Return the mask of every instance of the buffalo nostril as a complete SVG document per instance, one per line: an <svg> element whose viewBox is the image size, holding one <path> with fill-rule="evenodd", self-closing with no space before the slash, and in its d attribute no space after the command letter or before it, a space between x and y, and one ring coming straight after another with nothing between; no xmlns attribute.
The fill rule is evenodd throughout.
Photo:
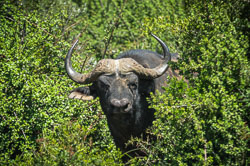
<svg viewBox="0 0 250 166"><path fill-rule="evenodd" d="M114 107L123 108L127 108L129 103L128 99L125 98L120 100L116 99L112 99L111 102L111 103Z"/></svg>
<svg viewBox="0 0 250 166"><path fill-rule="evenodd" d="M128 99L122 99L121 102L121 107L127 107L129 103Z"/></svg>

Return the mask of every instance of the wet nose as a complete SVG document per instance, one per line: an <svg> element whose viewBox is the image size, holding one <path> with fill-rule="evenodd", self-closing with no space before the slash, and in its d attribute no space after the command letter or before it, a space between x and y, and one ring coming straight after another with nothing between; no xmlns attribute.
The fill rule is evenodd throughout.
<svg viewBox="0 0 250 166"><path fill-rule="evenodd" d="M112 98L111 103L114 107L121 108L126 108L128 106L129 102L129 100L125 98L124 98L120 100L118 99L113 99Z"/></svg>

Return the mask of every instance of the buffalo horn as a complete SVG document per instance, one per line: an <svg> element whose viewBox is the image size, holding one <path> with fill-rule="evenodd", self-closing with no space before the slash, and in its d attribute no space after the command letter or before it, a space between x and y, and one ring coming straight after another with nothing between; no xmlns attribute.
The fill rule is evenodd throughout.
<svg viewBox="0 0 250 166"><path fill-rule="evenodd" d="M168 47L166 45L162 40L155 35L154 34L150 34L160 43L163 50L163 59L162 63L158 66L156 68L152 69L153 71L153 73L157 74L153 77L158 77L164 74L168 68L169 67L168 62L171 61L171 54ZM147 69L145 70L150 70L148 69Z"/></svg>
<svg viewBox="0 0 250 166"><path fill-rule="evenodd" d="M83 74L77 72L73 69L71 59L72 53L74 49L74 48L78 42L78 40L76 40L73 45L68 52L68 53L65 60L65 65L66 71L68 75L71 79L77 83L82 84L87 84L92 82L94 80L92 80L90 75L93 73Z"/></svg>

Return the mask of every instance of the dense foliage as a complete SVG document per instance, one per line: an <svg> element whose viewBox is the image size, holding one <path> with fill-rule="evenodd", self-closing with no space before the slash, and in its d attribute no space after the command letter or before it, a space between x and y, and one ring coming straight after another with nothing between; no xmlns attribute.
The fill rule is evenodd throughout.
<svg viewBox="0 0 250 166"><path fill-rule="evenodd" d="M147 153L147 157L130 159L129 164L144 165L245 165L249 162L249 91L249 19L248 21L249 2L240 0L220 1L197 0L191 1L185 0L169 1L157 0L153 1L119 0L26 1L10 1L0 2L0 100L0 165L12 164L21 165L121 165L121 153L114 145L98 101L84 102L67 99L68 92L78 85L67 78L64 68L64 58L73 40L79 36L80 42L75 52L74 60L75 68L83 72L91 70L96 61L104 57L114 58L122 51L135 48L152 49L159 47L153 39L148 36L149 32L154 32L169 45L171 52L179 52L180 58L177 63L171 63L172 67L178 70L189 81L171 79L168 87L164 87L165 93L152 95L152 106L156 111L154 125L148 129L148 133L157 139L153 141L143 141L138 138L133 138L130 143L136 144Z"/></svg>

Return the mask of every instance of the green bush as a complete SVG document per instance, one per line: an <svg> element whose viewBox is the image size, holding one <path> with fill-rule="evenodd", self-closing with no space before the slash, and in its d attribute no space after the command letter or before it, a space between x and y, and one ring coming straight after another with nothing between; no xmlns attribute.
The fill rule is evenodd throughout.
<svg viewBox="0 0 250 166"><path fill-rule="evenodd" d="M79 120L71 121L66 121L62 124L55 127L54 130L44 129L41 138L37 140L38 145L39 149L31 160L28 158L24 158L22 162L18 162L19 164L22 163L26 166L28 162L31 165L97 165L119 165L121 156L121 152L117 151L115 145L113 144L107 127L106 120L100 111L95 110L84 110L86 111L91 111L79 117Z"/></svg>
<svg viewBox="0 0 250 166"><path fill-rule="evenodd" d="M105 118L101 111L99 103L95 101L84 103L80 101L72 101L67 98L69 91L78 86L66 77L64 66L64 59L73 40L79 35L80 42L75 50L73 59L75 67L85 72L93 68L94 64L105 55L112 58L117 56L120 52L130 49L150 49L159 47L154 39L148 36L149 32L153 32L169 45L171 52L177 52L180 56L179 63L171 63L171 67L179 70L184 77L189 80L189 84L174 79L170 80L168 87L164 87L165 93L152 95L152 108L156 109L154 125L148 129L148 133L157 140L143 140L134 137L131 142L136 144L143 150L148 153L148 157L130 159L129 163L133 165L247 165L249 146L249 59L249 24L247 16L249 2L237 0L225 1L188 1L182 0L165 2L161 0L152 1L92 0L76 0L72 1L57 0L55 1L10 1L0 2L0 100L0 165L122 165L120 159L122 155L114 146Z"/></svg>
<svg viewBox="0 0 250 166"><path fill-rule="evenodd" d="M14 5L6 3L1 6L1 21L0 39L1 71L0 78L1 82L0 89L0 95L1 101L0 105L1 115L1 122L0 126L1 136L0 157L1 163L9 163L19 155L25 155L30 151L34 151L36 146L35 142L43 128L51 128L62 122L69 117L77 114L77 110L69 109L69 102L66 97L65 91L68 89L67 84L67 79L64 74L63 63L64 52L60 51L61 47L67 46L66 42L59 42L52 38L49 32L43 29L42 26L50 26L55 31L57 30L53 23L46 22L36 18L36 13L30 14L26 16ZM55 22L60 20L58 18Z"/></svg>

